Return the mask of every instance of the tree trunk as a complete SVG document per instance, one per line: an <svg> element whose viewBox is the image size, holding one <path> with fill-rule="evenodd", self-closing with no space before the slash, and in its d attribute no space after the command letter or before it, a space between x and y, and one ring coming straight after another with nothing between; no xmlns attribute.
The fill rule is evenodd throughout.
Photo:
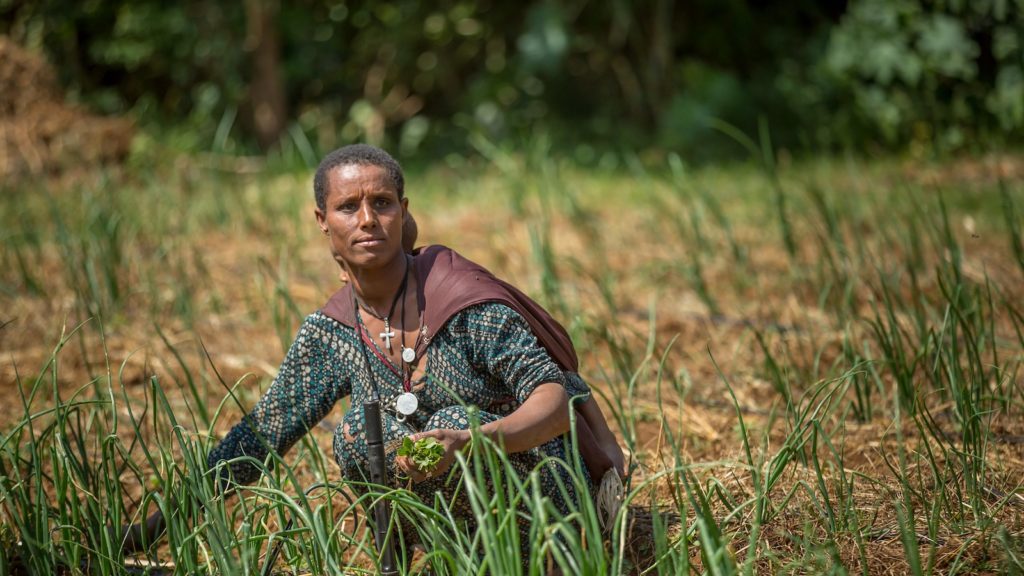
<svg viewBox="0 0 1024 576"><path fill-rule="evenodd" d="M249 88L249 98L252 110L252 120L258 142L265 152L276 145L285 129L287 118L287 104L280 63L280 40L276 19L279 8L278 0L246 0L246 15L248 31L245 48L250 53L252 72Z"/></svg>
<svg viewBox="0 0 1024 576"><path fill-rule="evenodd" d="M650 111L654 124L658 122L673 96L674 82L673 73L675 65L672 24L673 20L674 0L656 0L652 14L649 53L645 72L646 88Z"/></svg>

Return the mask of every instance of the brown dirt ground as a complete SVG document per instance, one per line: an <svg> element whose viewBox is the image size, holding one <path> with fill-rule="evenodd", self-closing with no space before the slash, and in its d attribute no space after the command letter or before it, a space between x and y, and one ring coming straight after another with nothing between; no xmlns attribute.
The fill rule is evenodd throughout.
<svg viewBox="0 0 1024 576"><path fill-rule="evenodd" d="M728 262L711 262L705 272L709 286L730 286L717 294L720 314L714 316L666 254L664 237L649 227L644 214L598 214L599 222L612 222L596 256L588 238L556 219L553 226L568 301L593 325L605 325L630 348L641 351L649 329L648 303L656 300L655 358L674 337L665 373L688 375L685 399L664 382L660 411L655 375L642 376L630 408L638 420L635 482L673 462L667 431L678 437L681 461L703 465L698 478L718 478L739 502L753 493L740 438L738 408L749 431L755 457L776 455L788 432L784 418L772 416L785 408L763 371L764 359L753 330L766 332L771 348L789 360L792 373L806 378L806 389L827 374L812 370L816 351L825 350L819 363L826 368L840 352L843 335L815 303L816 294L802 294L782 280L790 260L776 244L763 242L764 230L752 227L738 228L737 237L751 249L749 265L758 280L745 288L732 285L734 272ZM268 285L247 281L263 274L253 269L260 256L275 262L281 255L244 232L212 231L187 240L191 246L217 246L205 254L205 268L223 306L204 310L191 328L173 317L160 327L191 369L213 382L203 390L208 407L216 407L225 395L197 344L200 338L221 377L229 386L239 381L242 400L250 406L273 375L283 352L268 312L254 313L251 302L270 302ZM852 477L858 517L871 535L862 555L847 531L838 545L847 568L859 571L863 561L871 574L899 574L907 570L893 502L904 492L892 471L896 465L898 437L888 404L882 402L876 419L861 424L844 411L833 412L823 423L825 430L840 430L844 477ZM181 371L142 310L128 310L107 327L102 341L94 323L86 325L63 349L55 382L65 400L107 364L133 399L142 399L149 377L158 376L175 405L183 405L184 393L172 384ZM68 288L56 280L44 298L21 293L4 305L13 323L0 330L0 430L6 430L25 413L16 382L25 382L45 364L61 334L83 320ZM472 208L445 214L418 213L422 242L448 243L521 286L537 287L527 225L505 225L506 214L486 214ZM822 535L824 528L809 492L797 487L815 485L814 470L795 465L788 467L772 493L774 503L796 488L792 501L766 522L758 554L772 557L764 569L801 558L803 533ZM992 415L988 478L992 515L1019 537L1024 533L1024 499L1019 476L1024 469L1024 425L1018 417ZM966 226L961 231L967 274L985 274L1009 294L1024 295L1019 269L1010 265L1002 239L972 234ZM301 268L316 271L289 279L287 288L302 312L315 310L337 285L329 259L311 239L296 258ZM990 528L958 535L941 527L938 534L918 534L921 545L937 541L935 561L939 573L959 556L983 555ZM919 492L911 497L919 514L936 491L924 458L921 432L908 421L899 431L907 440L907 462ZM598 365L611 373L610 351L591 336L581 352L585 372L595 387L607 394L624 383L602 381ZM610 270L616 279L614 290L621 307L612 313L602 303L592 278ZM330 455L330 431L342 415L337 407L314 433L318 444ZM737 531L735 554L745 554L749 510L724 527ZM60 278L63 272L55 252L39 264L41 278ZM214 431L196 430L196 434L223 434L242 414L230 406ZM957 434L947 406L931 406L949 435ZM824 466L832 493L839 488L840 471ZM671 486L661 484L652 499L671 502ZM736 394L735 407L709 352ZM715 499L716 518L727 516L725 504ZM195 301L209 304L214 295L203 290ZM302 482L312 482L313 470L300 471ZM583 273L570 272L570 254ZM636 269L653 270L649 275L627 274ZM136 497L143 486L125 486ZM869 295L857 294L866 310Z"/></svg>

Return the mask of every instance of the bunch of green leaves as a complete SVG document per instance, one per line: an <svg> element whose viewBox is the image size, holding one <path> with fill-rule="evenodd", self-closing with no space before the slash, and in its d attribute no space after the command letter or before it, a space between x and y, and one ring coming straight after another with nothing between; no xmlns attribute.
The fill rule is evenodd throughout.
<svg viewBox="0 0 1024 576"><path fill-rule="evenodd" d="M414 441L409 437L405 437L400 447L397 452L397 455L410 458L419 470L426 472L433 470L439 463L443 456L445 451L443 446L440 442L433 438L424 438Z"/></svg>

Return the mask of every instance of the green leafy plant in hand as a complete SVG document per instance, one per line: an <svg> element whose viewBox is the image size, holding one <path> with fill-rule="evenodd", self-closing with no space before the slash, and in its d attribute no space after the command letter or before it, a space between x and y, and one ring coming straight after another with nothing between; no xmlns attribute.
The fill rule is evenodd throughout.
<svg viewBox="0 0 1024 576"><path fill-rule="evenodd" d="M432 471L440 463L445 451L443 445L434 438L424 438L414 441L407 437L403 441L401 447L397 450L397 455L410 458L419 470L426 472Z"/></svg>

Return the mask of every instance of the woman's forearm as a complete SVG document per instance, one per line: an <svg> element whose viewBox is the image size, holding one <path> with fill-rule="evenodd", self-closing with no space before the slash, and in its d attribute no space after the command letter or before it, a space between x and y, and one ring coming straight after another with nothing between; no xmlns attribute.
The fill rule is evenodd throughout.
<svg viewBox="0 0 1024 576"><path fill-rule="evenodd" d="M568 431L570 424L568 412L568 398L562 385L555 383L544 383L537 387L519 408L505 417L481 426L480 431L489 438L502 444L507 452L514 453L532 449Z"/></svg>

